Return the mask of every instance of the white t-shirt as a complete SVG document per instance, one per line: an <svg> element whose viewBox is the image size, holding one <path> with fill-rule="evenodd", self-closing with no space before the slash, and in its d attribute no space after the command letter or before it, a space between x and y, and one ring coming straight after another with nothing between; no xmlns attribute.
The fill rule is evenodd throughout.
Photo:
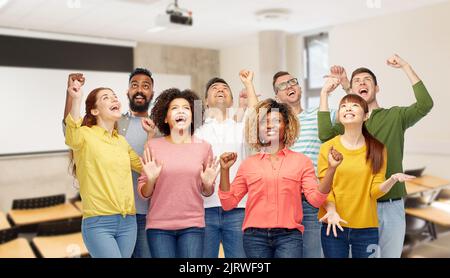
<svg viewBox="0 0 450 278"><path fill-rule="evenodd" d="M230 169L230 184L234 179L241 162L246 159L245 135L244 131L245 121L237 122L231 119L227 119L223 122L219 122L213 118L207 118L204 124L195 131L195 136L206 141L212 145L213 154L218 158L225 152L237 152L237 160ZM218 191L220 183L220 172L216 180L214 194L208 197L204 197L204 208L221 207L220 200L218 196ZM239 208L244 208L247 198L247 194L238 205Z"/></svg>

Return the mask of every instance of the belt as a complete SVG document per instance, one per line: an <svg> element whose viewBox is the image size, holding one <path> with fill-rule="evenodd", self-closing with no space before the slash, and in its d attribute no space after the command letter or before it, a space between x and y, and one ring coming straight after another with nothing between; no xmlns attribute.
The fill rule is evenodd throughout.
<svg viewBox="0 0 450 278"><path fill-rule="evenodd" d="M402 200L402 198L391 198L393 199L381 200L376 201L380 203L392 202Z"/></svg>

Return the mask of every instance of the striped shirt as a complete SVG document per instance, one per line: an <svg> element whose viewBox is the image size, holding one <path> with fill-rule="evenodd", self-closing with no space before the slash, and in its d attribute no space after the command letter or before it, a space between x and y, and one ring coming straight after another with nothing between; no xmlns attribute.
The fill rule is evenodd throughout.
<svg viewBox="0 0 450 278"><path fill-rule="evenodd" d="M318 108L312 108L314 109L305 110L297 115L300 125L300 133L299 137L294 144L290 149L293 151L301 153L305 155L310 158L313 162L316 173L317 175L318 154L319 156L320 148L322 143L319 138L318 133ZM330 113L331 120L334 124L336 116L336 110L331 110Z"/></svg>

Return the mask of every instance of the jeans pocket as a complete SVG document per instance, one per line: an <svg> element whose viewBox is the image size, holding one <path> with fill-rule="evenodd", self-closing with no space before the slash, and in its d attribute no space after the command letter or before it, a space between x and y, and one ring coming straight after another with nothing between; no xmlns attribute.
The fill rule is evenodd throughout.
<svg viewBox="0 0 450 278"><path fill-rule="evenodd" d="M88 226L96 224L100 221L101 217L102 216L92 216L94 217L84 218L82 221L83 225L87 225Z"/></svg>

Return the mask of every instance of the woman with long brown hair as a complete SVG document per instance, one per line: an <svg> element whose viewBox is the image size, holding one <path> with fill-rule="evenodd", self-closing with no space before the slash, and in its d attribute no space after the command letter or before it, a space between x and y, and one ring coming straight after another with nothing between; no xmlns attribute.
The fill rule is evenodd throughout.
<svg viewBox="0 0 450 278"><path fill-rule="evenodd" d="M387 154L384 145L369 133L364 123L369 117L369 110L367 102L361 97L354 94L345 96L340 102L338 113L339 119L345 129L344 133L323 144L320 151L318 163L318 175L320 179L325 178L325 174L328 170L327 159L328 151L332 148L343 154L344 158L334 177L332 189L324 205L320 208L319 215L320 221L324 223L322 227L322 244L324 256L328 258L348 258L351 246L352 258L361 258L378 257L378 236L377 199L387 193L397 181L403 182L413 177L401 173L393 174L389 179L385 180ZM326 98L328 93L334 90L338 83L335 78L328 78L323 90L322 98ZM331 227L334 235L330 236Z"/></svg>
<svg viewBox="0 0 450 278"><path fill-rule="evenodd" d="M135 209L131 171L141 172L142 167L139 156L132 149L123 136L119 135L117 131L117 122L121 116L120 110L121 106L114 92L108 88L98 88L93 90L86 99L86 115L81 119L80 114L80 109L82 94L82 83L77 80L67 90L73 100L71 110L65 120L66 126L66 143L73 152L74 169L73 173L79 181L83 210L82 230L83 240L89 252L92 257L131 257L135 244L137 230L135 216Z"/></svg>

